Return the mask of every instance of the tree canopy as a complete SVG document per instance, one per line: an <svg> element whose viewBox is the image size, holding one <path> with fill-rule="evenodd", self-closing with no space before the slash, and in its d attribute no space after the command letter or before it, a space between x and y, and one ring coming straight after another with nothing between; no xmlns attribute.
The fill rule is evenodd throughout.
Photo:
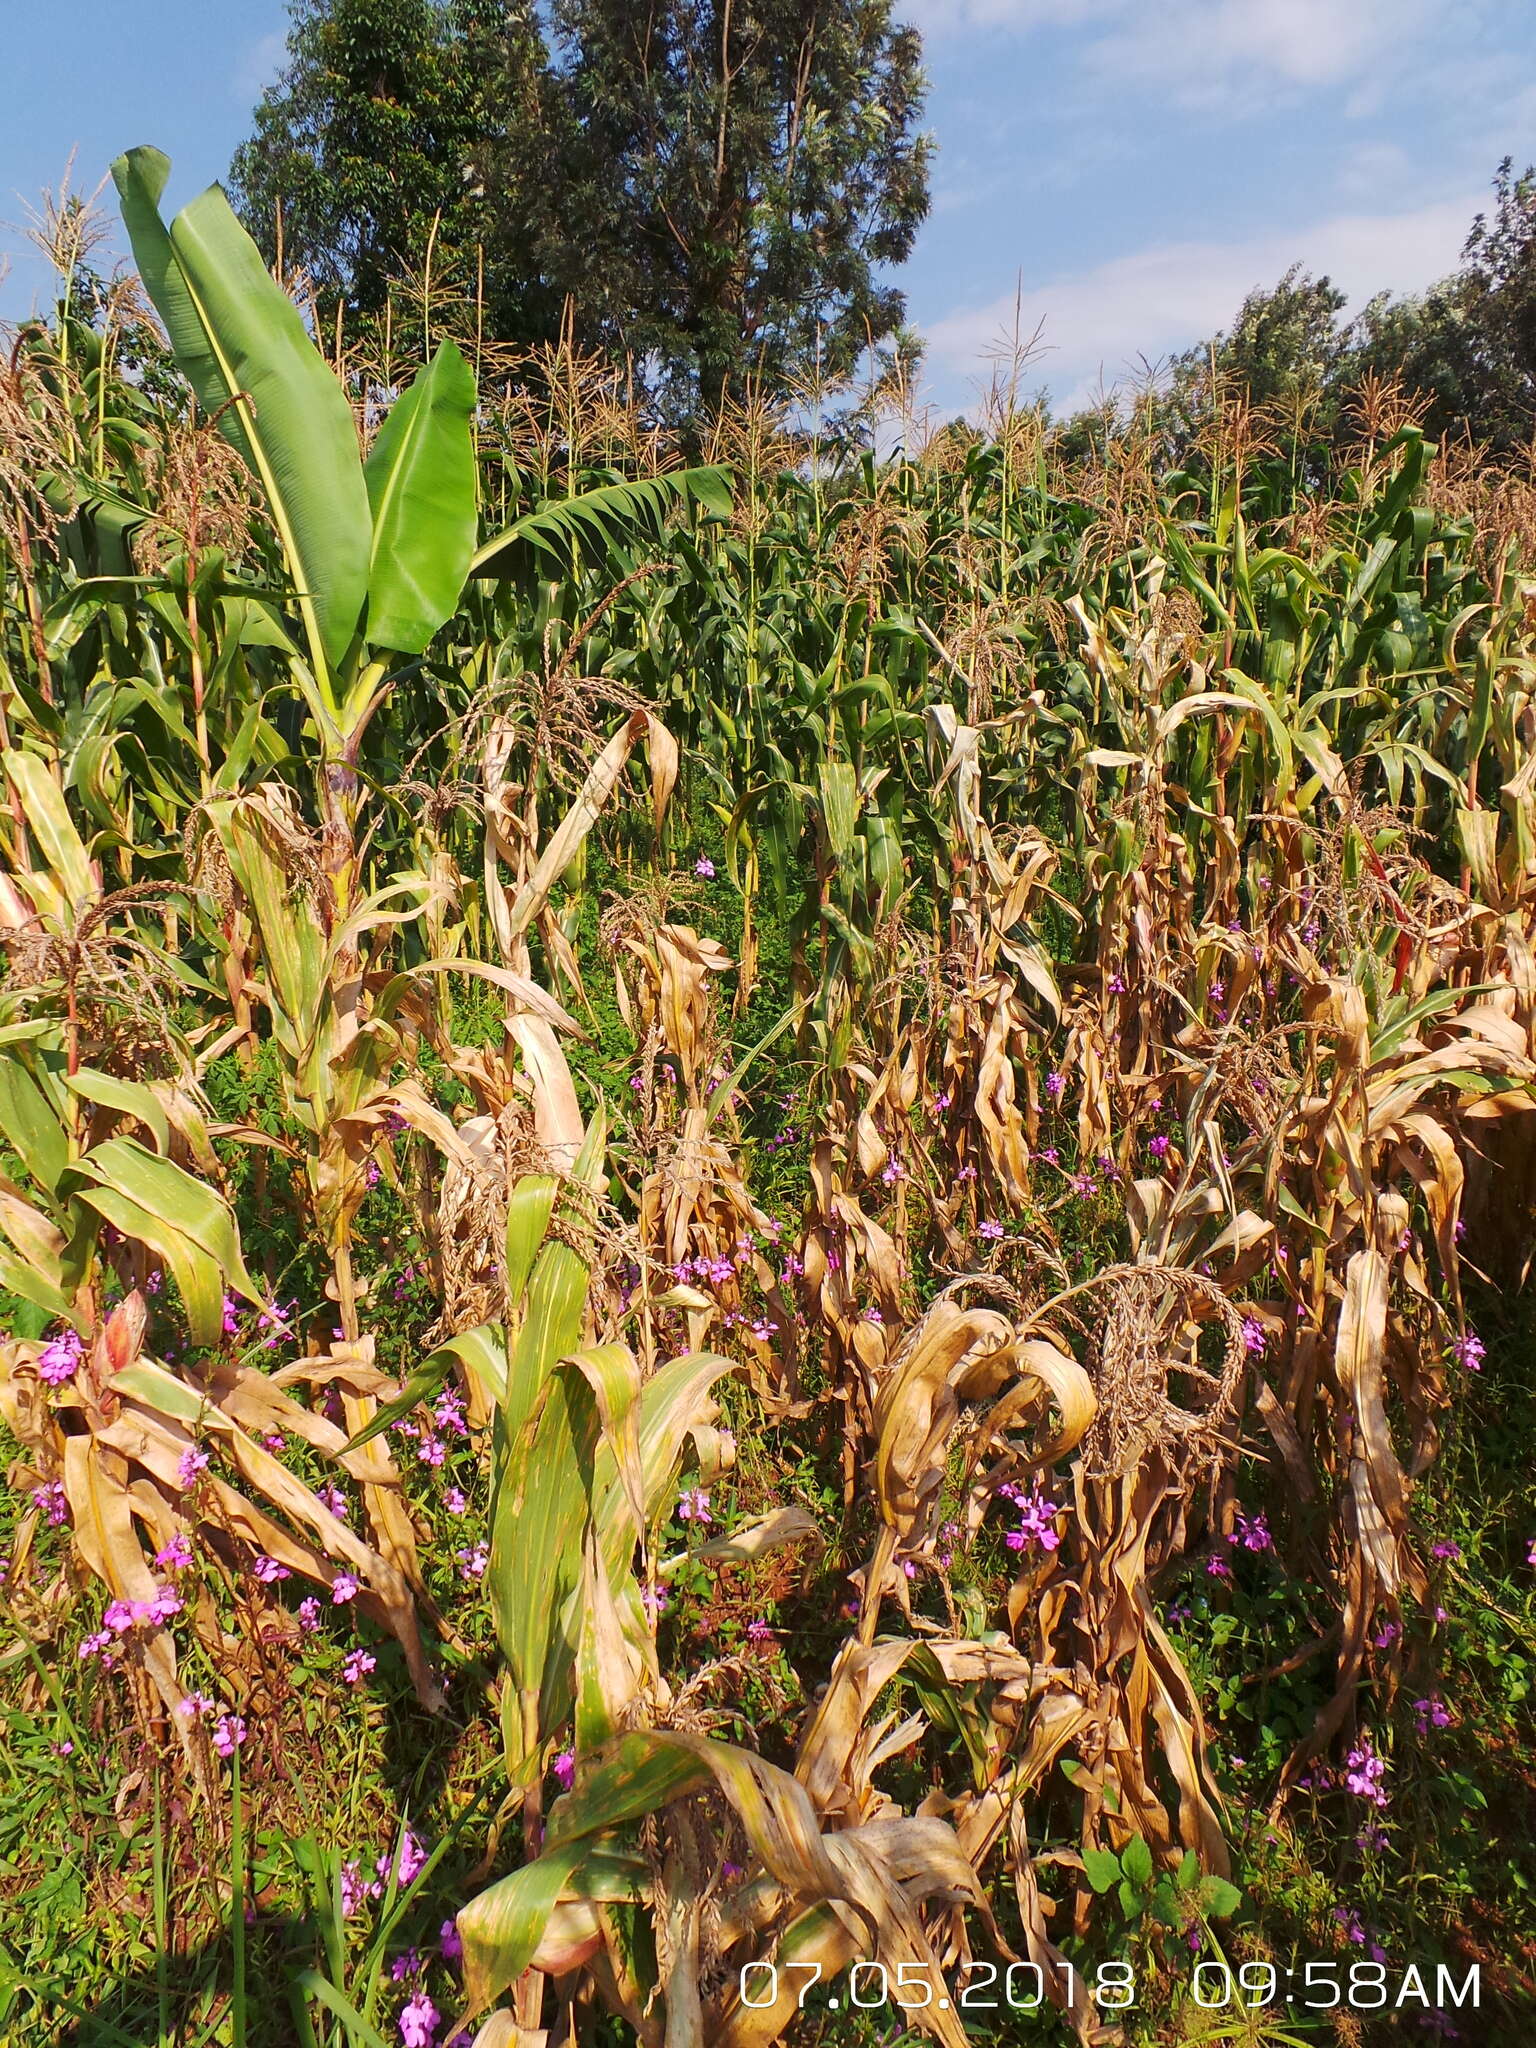
<svg viewBox="0 0 1536 2048"><path fill-rule="evenodd" d="M392 281L425 268L480 296L501 341L547 335L568 304L577 339L628 359L670 412L684 418L755 379L776 395L819 370L834 378L900 331L906 307L888 273L906 257L928 204L929 138L918 128L925 89L917 31L894 25L891 0L658 0L646 9L608 0L294 0L286 69L257 107L254 132L233 160L236 207L268 252L305 266L325 303L367 323L381 318Z"/></svg>

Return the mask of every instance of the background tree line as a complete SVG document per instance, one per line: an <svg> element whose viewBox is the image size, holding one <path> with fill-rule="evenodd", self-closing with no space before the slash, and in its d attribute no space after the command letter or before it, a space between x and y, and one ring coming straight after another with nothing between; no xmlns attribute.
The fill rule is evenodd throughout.
<svg viewBox="0 0 1536 2048"><path fill-rule="evenodd" d="M270 259L309 276L319 319L387 355L416 349L434 307L456 300L481 334L509 350L567 337L622 364L668 425L688 427L750 382L774 399L847 380L863 354L911 360L903 294L892 280L928 210L932 139L920 126L925 90L919 33L900 23L889 0L411 0L293 0L287 61L231 166L236 207ZM1195 445L1215 382L1250 399L1297 463L1324 462L1347 423L1348 397L1367 375L1400 381L1422 404L1431 434L1472 437L1506 460L1526 451L1536 426L1536 177L1505 160L1495 175L1492 210L1473 221L1458 269L1417 297L1380 296L1347 321L1344 293L1298 266L1246 299L1232 326L1165 365L1147 410L1175 463ZM1066 423L1069 441L1093 436L1094 414Z"/></svg>

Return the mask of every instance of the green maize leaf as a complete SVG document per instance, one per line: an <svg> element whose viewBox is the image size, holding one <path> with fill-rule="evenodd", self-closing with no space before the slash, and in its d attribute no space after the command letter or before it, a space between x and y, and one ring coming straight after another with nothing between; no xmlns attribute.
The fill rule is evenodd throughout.
<svg viewBox="0 0 1536 2048"><path fill-rule="evenodd" d="M194 1427L223 1427L227 1434L234 1427L194 1389L165 1368L149 1360L141 1360L114 1373L110 1383L114 1390L128 1395L158 1412Z"/></svg>
<svg viewBox="0 0 1536 2048"><path fill-rule="evenodd" d="M549 1815L546 1840L549 1850L643 1818L708 1781L709 1769L700 1757L661 1738L656 1731L635 1731L620 1737L604 1757L580 1775L570 1793L556 1803Z"/></svg>
<svg viewBox="0 0 1536 2048"><path fill-rule="evenodd" d="M27 821L54 876L77 914L101 892L86 849L68 811L63 795L41 758L16 748L8 748L3 757L5 770L26 814Z"/></svg>
<svg viewBox="0 0 1536 2048"><path fill-rule="evenodd" d="M579 1347L589 1275L585 1261L565 1244L551 1243L540 1254L529 1290L526 1316L509 1360L506 1399L497 1416L491 1521L490 1604L510 1679L503 1715L509 1770L514 1779L531 1767L537 1744L568 1712L574 1645L565 1615L569 1596L581 1577L583 1532L591 1513L593 1463L601 1429L597 1400L580 1368L559 1362Z"/></svg>
<svg viewBox="0 0 1536 2048"><path fill-rule="evenodd" d="M372 519L372 544L368 583L367 636L375 645L419 655L456 608L468 574L476 540L478 480L472 425L476 399L475 381L455 343L444 341L428 366L392 406L364 466Z"/></svg>
<svg viewBox="0 0 1536 2048"><path fill-rule="evenodd" d="M68 1136L41 1089L26 1068L15 1057L0 1057L0 1142L15 1153L38 1186L54 1194L69 1163Z"/></svg>
<svg viewBox="0 0 1536 2048"><path fill-rule="evenodd" d="M169 1160L157 1157L130 1139L110 1139L75 1164L72 1170L94 1183L81 1191L81 1199L120 1229L157 1249L171 1266L184 1297L196 1343L216 1342L222 1317L222 1295L227 1287L258 1304L264 1299L244 1265L233 1215L220 1196Z"/></svg>
<svg viewBox="0 0 1536 2048"><path fill-rule="evenodd" d="M157 211L169 166L160 151L128 151L113 166L136 259L189 382L261 481L290 566L318 674L338 664L357 631L367 591L371 524L353 415L345 394L313 344L294 305L277 285L217 185L186 205L166 233Z"/></svg>
<svg viewBox="0 0 1536 2048"><path fill-rule="evenodd" d="M162 1105L152 1090L139 1083L130 1082L83 1067L66 1082L72 1092L89 1101L134 1117L153 1133L158 1147L162 1153L169 1151L171 1125Z"/></svg>
<svg viewBox="0 0 1536 2048"><path fill-rule="evenodd" d="M181 1232L113 1186L93 1186L82 1190L80 1199L126 1237L150 1246L170 1269L181 1294L193 1343L205 1347L217 1342L222 1326L223 1279L217 1264Z"/></svg>
<svg viewBox="0 0 1536 2048"><path fill-rule="evenodd" d="M375 1415L348 1442L347 1451L359 1450L424 1401L432 1399L448 1378L455 1357L465 1364L497 1404L505 1397L505 1333L500 1325L480 1325L458 1333L428 1356L411 1376L400 1395L380 1405Z"/></svg>
<svg viewBox="0 0 1536 2048"><path fill-rule="evenodd" d="M74 1313L69 1297L30 1261L18 1257L6 1246L0 1244L0 1288L43 1312L52 1319L67 1323L73 1323Z"/></svg>
<svg viewBox="0 0 1536 2048"><path fill-rule="evenodd" d="M584 1844L577 1838L498 1880L459 1912L456 1923L463 1945L464 1990L472 2011L481 2010L522 1975L536 1951L550 1916L581 1860Z"/></svg>
<svg viewBox="0 0 1536 2048"><path fill-rule="evenodd" d="M520 1178L509 1195L505 1245L505 1276L508 1300L514 1311L522 1303L535 1260L547 1234L560 1184L556 1177L548 1175L527 1175Z"/></svg>

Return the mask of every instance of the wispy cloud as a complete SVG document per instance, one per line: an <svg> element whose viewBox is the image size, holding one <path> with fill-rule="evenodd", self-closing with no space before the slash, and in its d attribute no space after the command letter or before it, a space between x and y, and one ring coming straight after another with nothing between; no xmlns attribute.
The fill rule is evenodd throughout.
<svg viewBox="0 0 1536 2048"><path fill-rule="evenodd" d="M282 66L286 52L286 37L280 32L274 32L251 41L242 48L230 79L230 94L244 104L254 104L269 85L274 82Z"/></svg>
<svg viewBox="0 0 1536 2048"><path fill-rule="evenodd" d="M1474 192L1402 213L1347 213L1308 226L1232 241L1168 241L1032 288L1027 281L1018 308L1024 333L1042 323L1038 379L1057 395L1058 409L1069 410L1089 400L1101 380L1110 385L1134 374L1140 360L1155 361L1227 327L1249 291L1272 284L1298 259L1316 274L1328 274L1356 307L1376 292L1418 290L1453 267L1480 194ZM960 309L926 327L932 368L946 383L979 372L986 351L1014 324L1015 300L1011 292L976 308Z"/></svg>
<svg viewBox="0 0 1536 2048"><path fill-rule="evenodd" d="M1143 0L910 0L905 10L932 39L949 38L979 30L1003 30L1021 34L1045 30L1081 31L1077 59L1088 73L1115 80L1129 92L1151 87L1182 104L1239 113L1251 102L1279 90L1345 85L1365 80L1378 65L1397 64L1439 17L1430 0L1166 0L1152 7Z"/></svg>

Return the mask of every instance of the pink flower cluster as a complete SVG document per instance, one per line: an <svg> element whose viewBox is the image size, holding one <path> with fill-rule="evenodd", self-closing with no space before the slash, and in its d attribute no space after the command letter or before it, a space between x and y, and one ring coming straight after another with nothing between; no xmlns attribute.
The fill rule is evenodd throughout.
<svg viewBox="0 0 1536 2048"><path fill-rule="evenodd" d="M37 1357L37 1370L40 1378L52 1386L62 1385L73 1378L81 1362L84 1352L83 1341L74 1330L68 1329L50 1341Z"/></svg>
<svg viewBox="0 0 1536 2048"><path fill-rule="evenodd" d="M1020 1516L1019 1528L1007 1532L1005 1540L1010 1550L1021 1551L1031 1547L1054 1553L1062 1539L1056 1527L1056 1518L1062 1509L1044 1495L1038 1483L1028 1495L1019 1486L1010 1482L998 1487L998 1493L1012 1503Z"/></svg>

